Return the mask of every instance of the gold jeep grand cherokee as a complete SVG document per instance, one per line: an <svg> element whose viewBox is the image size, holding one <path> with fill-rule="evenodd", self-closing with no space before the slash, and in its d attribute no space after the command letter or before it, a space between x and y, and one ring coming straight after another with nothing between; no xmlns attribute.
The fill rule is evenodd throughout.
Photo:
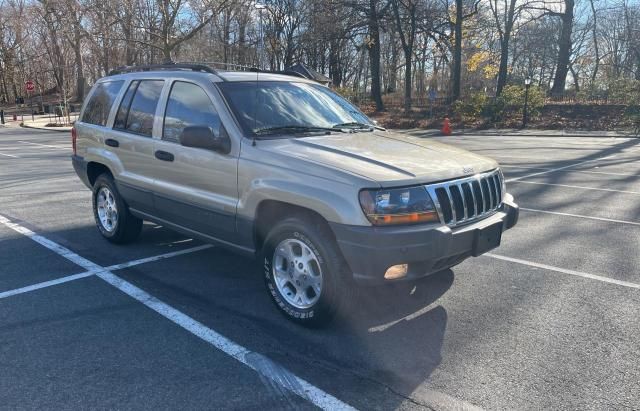
<svg viewBox="0 0 640 411"><path fill-rule="evenodd" d="M97 227L105 238L118 244L135 240L145 219L260 260L269 294L284 316L307 325L327 322L358 285L407 281L451 267L469 257L481 255L500 244L502 232L516 225L519 209L506 190L503 176L495 160L442 144L381 129L350 103L323 85L295 76L263 72L222 72L203 65L178 64L123 69L98 81L91 91L73 132L73 164L80 178L93 191L93 209Z"/></svg>

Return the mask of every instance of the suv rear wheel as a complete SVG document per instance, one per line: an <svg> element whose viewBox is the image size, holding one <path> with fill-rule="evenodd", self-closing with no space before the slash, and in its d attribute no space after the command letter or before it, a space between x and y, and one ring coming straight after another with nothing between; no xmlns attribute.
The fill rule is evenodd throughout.
<svg viewBox="0 0 640 411"><path fill-rule="evenodd" d="M295 217L280 222L269 232L262 251L265 280L268 291L279 310L288 318L303 325L316 326L329 322L347 299L353 288L348 281L348 268L327 228L321 224L311 222L301 218Z"/></svg>
<svg viewBox="0 0 640 411"><path fill-rule="evenodd" d="M93 207L95 222L101 234L108 240L114 243L122 244L134 241L139 235L141 230L143 221L131 214L126 204L120 195L111 176L105 173L98 176L94 184L93 191Z"/></svg>

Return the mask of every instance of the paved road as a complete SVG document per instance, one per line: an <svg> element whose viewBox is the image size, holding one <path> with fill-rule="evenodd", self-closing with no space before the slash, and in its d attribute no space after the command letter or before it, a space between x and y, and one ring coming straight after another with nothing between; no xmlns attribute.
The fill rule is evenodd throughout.
<svg viewBox="0 0 640 411"><path fill-rule="evenodd" d="M284 321L269 301L256 263L217 248L203 248L201 243L147 223L139 242L128 246L114 246L102 240L93 224L89 191L78 180L69 164L70 143L66 134L0 128L0 375L0 405L7 408L305 409L319 407L333 409L349 405L359 409L543 409L638 409L640 397L640 139L459 136L440 139L498 159L504 167L509 189L523 208L519 225L504 235L502 246L490 255L473 259L422 281L414 288L369 289L338 322L323 330L306 330Z"/></svg>

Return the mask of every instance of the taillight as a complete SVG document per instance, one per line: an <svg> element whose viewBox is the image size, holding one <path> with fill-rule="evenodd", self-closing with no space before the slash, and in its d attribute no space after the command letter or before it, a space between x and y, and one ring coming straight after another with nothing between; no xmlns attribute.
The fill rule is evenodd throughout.
<svg viewBox="0 0 640 411"><path fill-rule="evenodd" d="M74 155L76 154L76 150L77 132L75 128L76 127L72 127L71 131L72 143L72 147L73 153Z"/></svg>

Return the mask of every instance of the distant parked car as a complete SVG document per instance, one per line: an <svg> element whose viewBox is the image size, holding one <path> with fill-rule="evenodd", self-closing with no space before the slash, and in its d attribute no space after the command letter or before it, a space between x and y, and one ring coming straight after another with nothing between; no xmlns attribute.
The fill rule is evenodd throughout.
<svg viewBox="0 0 640 411"><path fill-rule="evenodd" d="M256 72L218 72L204 66L178 65L167 67L143 67L103 78L92 88L73 131L73 166L82 180L93 192L93 209L97 228L106 239L115 243L127 243L138 237L144 219L261 260L267 289L276 305L286 317L303 324L320 324L329 320L359 285L409 281L453 266L472 256L478 256L499 245L503 231L517 224L518 207L506 192L503 175L495 161L457 148L388 131L378 127L358 109L323 85L298 77Z"/></svg>

